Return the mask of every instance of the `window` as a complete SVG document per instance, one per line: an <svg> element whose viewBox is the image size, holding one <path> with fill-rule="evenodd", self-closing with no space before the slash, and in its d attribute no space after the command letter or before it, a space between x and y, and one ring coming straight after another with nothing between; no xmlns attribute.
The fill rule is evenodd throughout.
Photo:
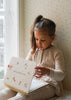
<svg viewBox="0 0 71 100"><path fill-rule="evenodd" d="M0 0L0 79L3 78L4 74L4 59L5 61L4 57L5 53L4 55L5 48L4 45L4 22L5 16L4 12L5 14L4 5L4 0Z"/></svg>
<svg viewBox="0 0 71 100"><path fill-rule="evenodd" d="M18 49L19 51L19 43L17 42L19 42L18 38L19 39L18 35L19 31L18 33L19 29L18 25L19 27L18 22L18 8L19 8L18 4L18 0L0 0L0 78L1 80L4 76L6 72L7 68L8 65L12 56L18 57L16 56L20 55L17 53L19 53Z"/></svg>
<svg viewBox="0 0 71 100"><path fill-rule="evenodd" d="M0 0L0 10L3 10L4 6L4 0Z"/></svg>

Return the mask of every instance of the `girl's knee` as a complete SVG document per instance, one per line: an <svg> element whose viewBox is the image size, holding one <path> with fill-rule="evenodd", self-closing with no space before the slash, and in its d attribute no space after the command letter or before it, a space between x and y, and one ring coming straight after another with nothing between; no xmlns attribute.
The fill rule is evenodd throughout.
<svg viewBox="0 0 71 100"><path fill-rule="evenodd" d="M7 100L7 99L16 95L16 92L13 91L7 88L6 88L0 91L0 99L3 100Z"/></svg>

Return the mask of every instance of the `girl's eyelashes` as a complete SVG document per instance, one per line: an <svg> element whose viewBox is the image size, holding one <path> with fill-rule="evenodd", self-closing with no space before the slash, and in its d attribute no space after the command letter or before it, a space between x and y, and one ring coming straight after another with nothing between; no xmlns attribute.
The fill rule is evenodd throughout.
<svg viewBox="0 0 71 100"><path fill-rule="evenodd" d="M41 40L41 42L45 42L45 40Z"/></svg>
<svg viewBox="0 0 71 100"><path fill-rule="evenodd" d="M35 40L39 40L37 39L35 38Z"/></svg>
<svg viewBox="0 0 71 100"><path fill-rule="evenodd" d="M39 41L44 42L46 40L41 40ZM35 38L36 42L37 41L39 40Z"/></svg>

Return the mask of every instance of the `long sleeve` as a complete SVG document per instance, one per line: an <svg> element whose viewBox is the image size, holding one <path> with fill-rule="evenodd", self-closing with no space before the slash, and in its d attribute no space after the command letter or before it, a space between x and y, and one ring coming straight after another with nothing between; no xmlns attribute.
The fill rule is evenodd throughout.
<svg viewBox="0 0 71 100"><path fill-rule="evenodd" d="M50 77L57 81L62 81L64 79L65 73L64 62L64 58L62 52L61 51L57 53L55 57L55 69L50 69Z"/></svg>

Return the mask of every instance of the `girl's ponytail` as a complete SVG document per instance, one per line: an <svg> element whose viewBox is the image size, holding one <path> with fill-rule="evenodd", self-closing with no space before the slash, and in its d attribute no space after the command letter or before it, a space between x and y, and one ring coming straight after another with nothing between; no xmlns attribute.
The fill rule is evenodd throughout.
<svg viewBox="0 0 71 100"><path fill-rule="evenodd" d="M44 16L41 15L37 16L34 22L34 25L39 22L40 22L43 17Z"/></svg>
<svg viewBox="0 0 71 100"><path fill-rule="evenodd" d="M31 53L33 54L35 52L36 46L34 35L34 28L36 24L36 23L40 22L43 18L43 17L44 16L41 15L37 16L32 26L31 27L30 34L31 32L31 48L33 49Z"/></svg>

